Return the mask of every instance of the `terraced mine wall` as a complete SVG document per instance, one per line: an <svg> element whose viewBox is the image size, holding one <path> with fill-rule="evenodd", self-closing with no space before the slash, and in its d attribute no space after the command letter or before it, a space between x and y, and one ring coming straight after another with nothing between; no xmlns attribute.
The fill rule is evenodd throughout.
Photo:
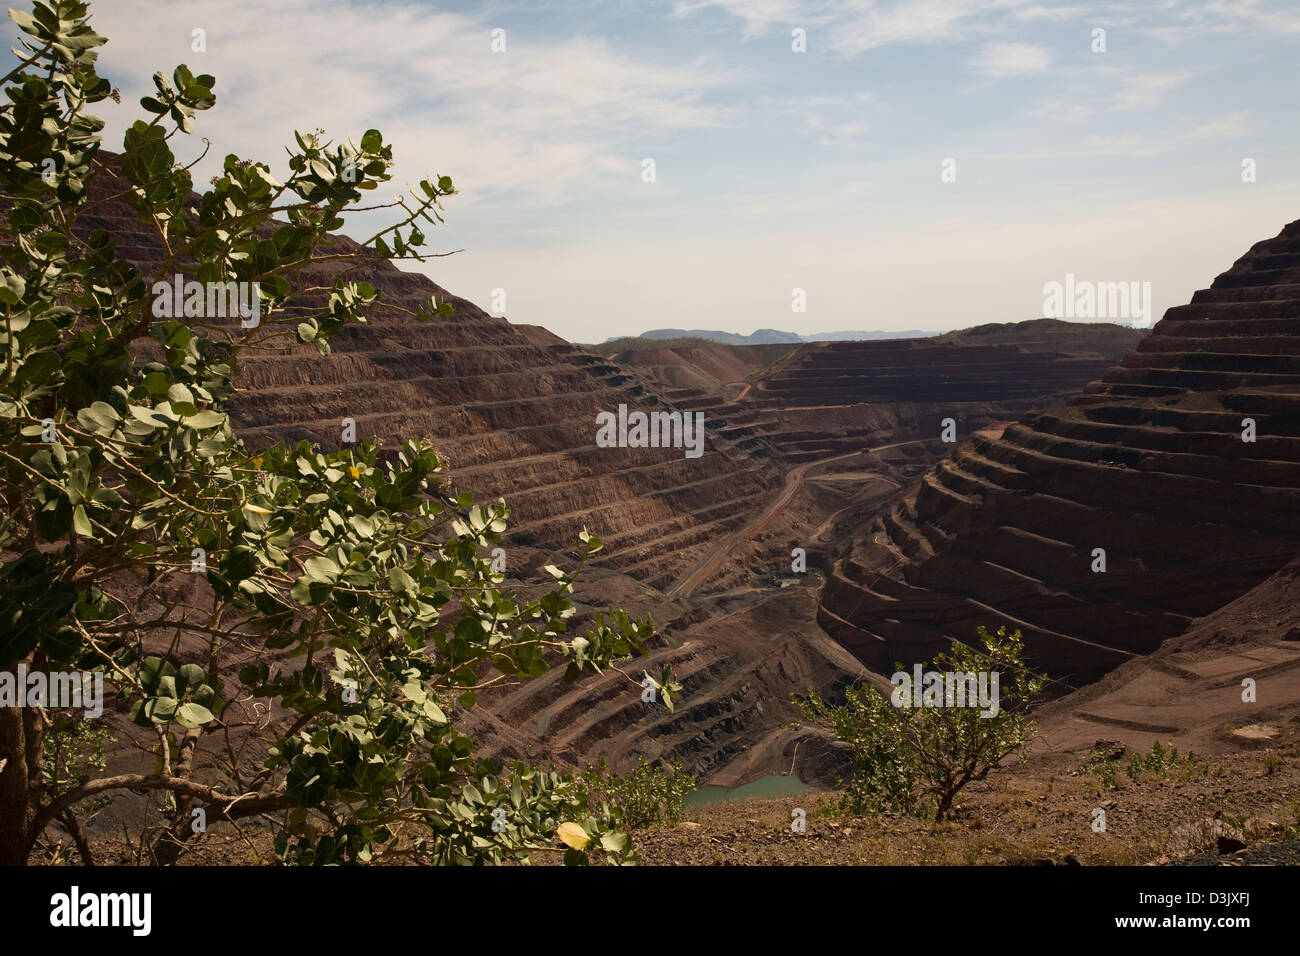
<svg viewBox="0 0 1300 956"><path fill-rule="evenodd" d="M832 643L815 651L767 623L738 628L729 640L697 641L682 634L694 618L672 627L687 609L652 588L667 586L755 513L781 488L784 465L768 442L707 425L703 456L689 459L682 448L603 448L596 446L597 414L619 409L690 412L651 389L635 371L557 340L544 330L511 325L450 294L426 278L377 259L351 276L369 281L384 294L366 324L342 328L328 358L281 338L239 361L236 396L227 404L238 431L252 446L304 439L331 449L341 446L343 419L353 419L357 439L383 440L387 448L415 435L431 439L447 463L452 484L484 501L505 496L512 513L505 542L509 576L537 580L531 569L585 529L605 540L604 561L589 569L579 587L579 613L609 604L652 615L658 627L648 668L670 661L679 667L692 699L674 713L647 710L638 688L612 672L574 685L562 681L563 666L536 682L497 685L485 692L466 721L482 730L480 755L578 762L599 753L621 768L639 753L653 758L679 754L701 773L716 768L764 737L770 722L793 718L794 712L764 717L763 704L809 686L827 687L841 671L826 658L842 651ZM79 229L107 229L116 239L119 251L152 279L165 253L133 211L115 197L127 184L98 179ZM428 299L453 304L453 316L420 323L409 313ZM295 276L298 287L333 285L335 268L322 263ZM805 592L799 616L815 637L813 592ZM356 252L356 244L339 237L334 252ZM237 319L224 326L238 336Z"/></svg>
<svg viewBox="0 0 1300 956"><path fill-rule="evenodd" d="M1255 246L1187 305L1171 308L1137 348L1068 403L1043 414L1028 414L997 438L974 436L930 472L893 510L864 529L834 566L819 609L819 624L875 670L926 659L955 639L973 641L977 624L1022 628L1035 663L1070 683L1083 683L1183 632L1189 624L1249 591L1292 559L1300 546L1300 228L1300 221Z"/></svg>
<svg viewBox="0 0 1300 956"><path fill-rule="evenodd" d="M934 438L940 405L915 403L913 391L924 379L925 360L911 362L912 379L894 379L891 392L872 391L873 375L846 376L829 407L796 386L715 388L720 379L809 368L829 356L841 362L872 359L874 370L900 364L870 349L854 358L836 346L743 346L741 359L695 356L701 377L661 382L653 370L583 352L534 327L514 326L450 294L425 277L377 260L353 275L373 283L385 296L366 324L344 327L326 360L309 346L275 345L241 359L231 413L239 432L252 446L305 439L330 449L340 446L342 419L354 420L357 439L382 439L389 448L414 435L432 439L447 462L452 485L487 501L503 495L513 510L506 539L509 573L522 575L585 528L605 540L604 567L592 568L578 598L652 614L659 628L648 669L671 662L687 688L677 712L648 708L620 674L566 685L559 670L522 685L496 687L483 694L470 719L481 723L483 755L578 761L602 754L624 767L634 754L685 760L694 772L788 772L797 757L801 774L814 754L787 725L798 720L789 693L830 688L856 672L856 661L815 626L815 590L794 588L708 607L661 593L776 499L793 464L897 440L901 428ZM597 447L596 414L616 411L621 403L633 409L706 413L705 454L692 460L679 449ZM123 252L152 277L163 251L102 179L80 227L109 229ZM963 394L962 415L983 421L1011 417L1002 402L995 365L1022 361L1013 353L981 351L987 375ZM429 298L454 305L453 317L420 323L409 313ZM295 284L331 286L336 272L326 263L302 271ZM1060 387L1041 356L1032 356L1042 395ZM353 252L356 244L338 238L336 251ZM776 541L786 528L766 530Z"/></svg>
<svg viewBox="0 0 1300 956"><path fill-rule="evenodd" d="M682 387L683 375L670 373L659 350L623 353L621 360L655 383L661 394L682 407L704 411L710 422L738 442L765 440L790 464L824 458L891 441L939 436L941 418L952 416L964 432L1016 417L1033 408L1068 398L1111 366L1123 351L1114 345L1107 356L1080 356L1037 348L1030 350L1014 345L953 345L920 338L878 341L813 343L797 346L719 346L716 350L692 349L684 357L700 381ZM728 371L736 364L735 378L742 369L757 369L747 390L734 383L730 395L715 382L711 388L697 370ZM1130 337L1123 329L1108 335L1113 344ZM709 363L698 354L715 350L721 356Z"/></svg>
<svg viewBox="0 0 1300 956"><path fill-rule="evenodd" d="M739 443L715 425L707 427L703 456L688 459L681 448L598 448L595 442L597 413L617 411L620 404L644 411L686 411L661 397L621 366L577 350L535 327L518 328L447 292L421 274L402 271L377 258L371 267L351 272L352 279L369 281L383 293L367 324L345 326L332 342L332 356L324 360L312 346L288 344L241 359L236 378L240 390L227 406L237 430L251 446L306 439L329 449L341 447L343 419L353 419L356 440L383 440L391 447L408 437L430 438L449 465L453 486L486 501L505 496L512 512L505 546L547 551L568 546L584 528L605 540L607 562L656 586L673 580L678 565L703 552L714 535L743 521L746 513L780 484L780 467L765 442ZM81 229L107 228L117 239L119 252L152 275L164 256L160 244L115 195L127 186L123 179L99 178ZM324 262L299 271L294 278L297 287L332 285L340 265ZM428 300L453 304L453 317L417 321L414 310ZM658 553L646 559L631 549L654 540ZM334 252L354 252L358 245L340 236Z"/></svg>

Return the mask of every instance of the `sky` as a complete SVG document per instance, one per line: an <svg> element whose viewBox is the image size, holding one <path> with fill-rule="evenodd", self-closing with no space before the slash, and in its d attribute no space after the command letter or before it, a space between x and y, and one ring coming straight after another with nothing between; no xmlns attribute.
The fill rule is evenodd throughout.
<svg viewBox="0 0 1300 956"><path fill-rule="evenodd" d="M180 64L216 76L217 103L174 148L187 161L214 144L195 176L202 184L228 152L267 162L281 175L293 131L320 128L338 141L376 127L394 147L397 185L434 174L451 176L460 194L445 201L447 223L429 234L435 251L464 250L412 268L486 309L503 289L506 317L585 343L662 327L794 331L948 329L1041 317L1051 282L1149 282L1155 318L1206 286L1252 245L1300 216L1300 5L1293 0L1160 0L1060 3L1037 0L629 0L460 4L350 0L94 0L92 23L108 39L99 71L123 91L123 103L95 106L108 123L105 146L118 149L155 72ZM349 221L350 234L372 233L379 220ZM1133 309L1119 321L1151 322Z"/></svg>

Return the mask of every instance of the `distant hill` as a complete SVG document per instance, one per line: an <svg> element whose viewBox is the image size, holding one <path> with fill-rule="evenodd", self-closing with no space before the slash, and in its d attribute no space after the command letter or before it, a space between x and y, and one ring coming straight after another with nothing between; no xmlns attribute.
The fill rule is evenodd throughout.
<svg viewBox="0 0 1300 956"><path fill-rule="evenodd" d="M583 344L579 347L600 355L612 356L621 352L686 348L713 348L722 343L698 337L688 336L660 339L653 339L642 336L612 338L598 344Z"/></svg>
<svg viewBox="0 0 1300 956"><path fill-rule="evenodd" d="M1126 353L1151 331L1120 324L1100 322L1075 322L1044 318L1010 323L993 323L948 332L938 337L937 341L971 345L1015 345L1027 351L1061 351L1073 354L1106 356Z"/></svg>
<svg viewBox="0 0 1300 956"><path fill-rule="evenodd" d="M696 338L722 344L735 345L770 344L797 344L804 341L798 334L772 329L759 329L749 335L713 330L694 329L690 330L674 329L652 329L641 334L641 338L657 340L684 338Z"/></svg>
<svg viewBox="0 0 1300 956"><path fill-rule="evenodd" d="M772 329L759 329L748 335L715 330L651 329L643 333L639 339L659 340L689 338L702 339L714 343L732 345L794 344L818 341L849 341L925 337L932 336L937 333L920 330L886 331L853 331L825 332L807 335Z"/></svg>
<svg viewBox="0 0 1300 956"><path fill-rule="evenodd" d="M1096 322L1076 322L1045 318L1017 322L993 323L941 333L925 330L824 332L806 335L773 329L759 329L748 335L715 330L654 329L637 336L612 337L599 344L584 346L594 352L607 355L640 349L698 347L711 344L740 345L793 344L832 341L870 341L912 338L931 338L941 342L983 345L1017 345L1029 351L1062 351L1103 355L1122 354L1132 348L1149 330L1114 323Z"/></svg>
<svg viewBox="0 0 1300 956"><path fill-rule="evenodd" d="M875 330L871 331L851 331L825 332L802 336L803 342L834 341L866 341L911 338L926 338L936 336L938 332L914 329L912 330L890 331Z"/></svg>

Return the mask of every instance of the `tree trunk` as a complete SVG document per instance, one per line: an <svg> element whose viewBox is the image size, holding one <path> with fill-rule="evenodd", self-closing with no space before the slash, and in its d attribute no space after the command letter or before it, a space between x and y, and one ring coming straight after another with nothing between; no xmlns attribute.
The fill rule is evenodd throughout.
<svg viewBox="0 0 1300 956"><path fill-rule="evenodd" d="M184 794L176 793L176 808L172 826L164 831L155 842L152 849L153 861L158 865L173 865L179 858L185 843L193 834L191 823L191 812L194 802L193 798ZM172 775L189 778L199 738L202 734L202 729L189 729L182 740L177 754L172 755L173 762Z"/></svg>
<svg viewBox="0 0 1300 956"><path fill-rule="evenodd" d="M0 707L0 806L0 866L16 866L25 865L34 841L32 830L35 815L29 801L28 752L23 707Z"/></svg>

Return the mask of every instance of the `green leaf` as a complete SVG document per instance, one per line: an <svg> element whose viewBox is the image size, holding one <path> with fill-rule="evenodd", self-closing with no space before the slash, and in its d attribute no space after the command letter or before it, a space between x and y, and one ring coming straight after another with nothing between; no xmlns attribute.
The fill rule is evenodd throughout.
<svg viewBox="0 0 1300 956"><path fill-rule="evenodd" d="M36 512L36 523L38 531L46 541L52 542L62 538L69 532L73 518L73 509L66 496L58 495L47 500L44 506Z"/></svg>
<svg viewBox="0 0 1300 956"><path fill-rule="evenodd" d="M424 701L422 705L423 713L437 724L446 724L448 721L446 715L431 694Z"/></svg>
<svg viewBox="0 0 1300 956"><path fill-rule="evenodd" d="M155 723L165 723L173 719L178 708L178 701L171 697L154 697L146 700L144 713Z"/></svg>
<svg viewBox="0 0 1300 956"><path fill-rule="evenodd" d="M225 423L227 419L225 415L209 409L185 415L182 424L195 429L205 429L215 427Z"/></svg>
<svg viewBox="0 0 1300 956"><path fill-rule="evenodd" d="M625 834L617 832L606 832L601 835L600 841L602 848L607 851L620 854L626 852L629 846L629 837Z"/></svg>
<svg viewBox="0 0 1300 956"><path fill-rule="evenodd" d="M34 19L29 15L21 11L11 8L8 12L10 18L14 20L22 31L32 36L37 37L42 36L42 32Z"/></svg>
<svg viewBox="0 0 1300 956"><path fill-rule="evenodd" d="M167 391L167 397L173 408L183 415L192 414L197 410L193 394L187 386L179 382L170 386ZM194 411L181 411L181 406L187 406Z"/></svg>
<svg viewBox="0 0 1300 956"><path fill-rule="evenodd" d="M311 581L323 581L332 582L336 580L340 570L338 565L329 557L321 556L313 556L304 562L304 572Z"/></svg>
<svg viewBox="0 0 1300 956"><path fill-rule="evenodd" d="M395 566L390 571L387 578L390 587L396 594L413 594L417 592L416 582L403 568Z"/></svg>
<svg viewBox="0 0 1300 956"><path fill-rule="evenodd" d="M169 377L164 372L150 372L143 377L142 383L150 394L156 398L166 395L171 384Z"/></svg>
<svg viewBox="0 0 1300 956"><path fill-rule="evenodd" d="M112 432L117 424L121 421L121 417L111 405L101 401L96 401L90 406L79 410L77 416L79 423L87 430L102 434L107 434Z"/></svg>
<svg viewBox="0 0 1300 956"><path fill-rule="evenodd" d="M195 702L189 702L182 705L176 712L176 719L185 726L191 728L199 728L213 720L214 716L209 709Z"/></svg>
<svg viewBox="0 0 1300 956"><path fill-rule="evenodd" d="M203 668L193 663L187 663L180 667L178 676L182 679L186 688L196 688L202 686L206 680L206 674Z"/></svg>

